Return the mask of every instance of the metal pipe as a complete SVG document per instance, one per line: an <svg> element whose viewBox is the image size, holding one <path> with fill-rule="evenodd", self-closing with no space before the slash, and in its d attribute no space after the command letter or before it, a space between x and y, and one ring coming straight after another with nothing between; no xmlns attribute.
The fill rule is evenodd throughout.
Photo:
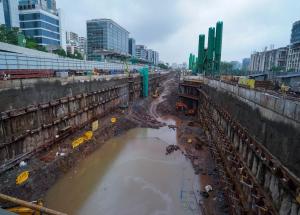
<svg viewBox="0 0 300 215"><path fill-rule="evenodd" d="M65 213L59 212L42 206L38 205L13 197L4 194L0 194L0 199L6 201L19 205L25 207L29 208L33 210L39 211L50 215L68 215Z"/></svg>

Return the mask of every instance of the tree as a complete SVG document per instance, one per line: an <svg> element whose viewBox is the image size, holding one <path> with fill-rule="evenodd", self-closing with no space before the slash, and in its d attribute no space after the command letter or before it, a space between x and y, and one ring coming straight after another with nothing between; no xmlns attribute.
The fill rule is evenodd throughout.
<svg viewBox="0 0 300 215"><path fill-rule="evenodd" d="M83 57L81 53L76 50L75 49L74 54L72 54L68 52L66 56L70 58L76 59L83 60Z"/></svg>
<svg viewBox="0 0 300 215"><path fill-rule="evenodd" d="M25 47L31 49L39 50L40 51L47 52L47 51L45 47L38 44L34 38L28 37L26 39L26 43Z"/></svg>
<svg viewBox="0 0 300 215"><path fill-rule="evenodd" d="M160 63L159 65L158 63L158 67L160 67L162 69L168 69L168 66L164 64Z"/></svg>
<svg viewBox="0 0 300 215"><path fill-rule="evenodd" d="M38 44L37 43L33 38L26 38L26 43L25 47L28 48L33 49L37 49Z"/></svg>
<svg viewBox="0 0 300 215"><path fill-rule="evenodd" d="M55 50L54 49L53 53L58 55L61 56L66 57L67 55L64 49L60 48Z"/></svg>
<svg viewBox="0 0 300 215"><path fill-rule="evenodd" d="M3 42L15 45L18 45L18 38L19 28L8 28L4 25L1 25L0 28L0 42Z"/></svg>
<svg viewBox="0 0 300 215"><path fill-rule="evenodd" d="M227 75L231 73L233 69L233 65L231 63L227 62L221 62L220 67L220 73L226 75Z"/></svg>
<svg viewBox="0 0 300 215"><path fill-rule="evenodd" d="M73 58L81 60L83 60L83 57L81 53L76 50L75 51L73 57Z"/></svg>

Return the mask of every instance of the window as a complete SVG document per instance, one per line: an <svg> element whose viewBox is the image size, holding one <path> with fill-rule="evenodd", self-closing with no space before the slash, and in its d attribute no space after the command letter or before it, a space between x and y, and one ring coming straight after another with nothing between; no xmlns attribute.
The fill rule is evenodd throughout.
<svg viewBox="0 0 300 215"><path fill-rule="evenodd" d="M20 21L25 21L36 20L40 19L41 20L52 24L55 25L59 26L59 20L40 13L33 13L31 14L21 14L19 15Z"/></svg>
<svg viewBox="0 0 300 215"><path fill-rule="evenodd" d="M44 22L38 21L33 21L31 22L20 22L20 27L24 29L23 30L27 28L42 28L59 33L59 27L56 27L50 24Z"/></svg>

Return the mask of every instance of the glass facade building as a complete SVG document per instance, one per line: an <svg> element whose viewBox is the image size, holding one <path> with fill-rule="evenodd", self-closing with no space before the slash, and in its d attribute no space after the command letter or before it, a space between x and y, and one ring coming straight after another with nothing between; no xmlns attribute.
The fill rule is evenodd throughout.
<svg viewBox="0 0 300 215"><path fill-rule="evenodd" d="M129 32L125 29L112 20L108 19L95 19L87 21L87 46L88 52L87 54L88 60L102 60L107 53L115 53L127 55L128 53L128 42Z"/></svg>
<svg viewBox="0 0 300 215"><path fill-rule="evenodd" d="M48 8L46 0L36 1L38 0L20 0L19 3L19 11L20 27L26 37L30 37L35 39L39 45L48 46L46 45L61 46L61 39L60 18L59 13L55 10Z"/></svg>
<svg viewBox="0 0 300 215"><path fill-rule="evenodd" d="M3 4L3 0L0 0L0 25L5 24L4 11Z"/></svg>
<svg viewBox="0 0 300 215"><path fill-rule="evenodd" d="M129 38L128 44L129 52L128 50L129 53L132 57L136 57L136 43L134 39L133 38Z"/></svg>
<svg viewBox="0 0 300 215"><path fill-rule="evenodd" d="M290 40L291 44L293 44L300 43L300 20L298 21L293 24L291 36L291 42Z"/></svg>
<svg viewBox="0 0 300 215"><path fill-rule="evenodd" d="M5 24L6 26L10 28L13 27L19 27L19 23L18 6L18 1L16 0L0 0L0 24Z"/></svg>

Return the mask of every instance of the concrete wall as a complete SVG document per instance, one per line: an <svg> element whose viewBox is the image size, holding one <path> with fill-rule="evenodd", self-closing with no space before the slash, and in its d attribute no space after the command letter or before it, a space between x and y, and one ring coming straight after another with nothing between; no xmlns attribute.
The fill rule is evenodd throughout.
<svg viewBox="0 0 300 215"><path fill-rule="evenodd" d="M64 85L72 83L80 83L92 81L106 81L119 79L123 79L127 77L127 75L123 74L118 74L116 75L111 75L91 76L80 76L60 77L39 78L25 79L5 80L0 80L0 92L3 91L17 89L23 89L31 87L34 87L35 84L43 82L51 83L56 82L61 82L62 85ZM133 74L134 77L140 76L137 74Z"/></svg>
<svg viewBox="0 0 300 215"><path fill-rule="evenodd" d="M203 111L214 120L209 121L211 128L211 136L216 137L221 134L216 127L220 127L227 139L223 138L213 141L215 145L219 145L219 147L224 147L218 152L222 151L224 160L221 162L226 165L227 171L234 175L234 179L238 184L240 193L247 195L247 202L255 212L254 214L265 214L261 208L255 206L257 201L257 195L254 193L263 193L265 202L271 203L277 212L276 214L285 215L298 215L300 212L299 198L300 194L300 180L296 177L287 169L283 166L281 162L260 143L255 141L255 137L244 123L245 121L255 117L251 111L251 107L247 108L247 104L244 104L233 97L210 89L206 85L203 89L211 100L206 99L202 94L200 98L199 112ZM249 116L243 115L245 120L241 122L237 116L243 116L239 114L231 114L237 112L242 112L243 108ZM254 123L253 127L256 127L255 121L249 121L250 125ZM299 151L294 154L297 161ZM247 129L239 128L239 123L244 127ZM240 182L250 181L252 183L242 183ZM240 109L234 108L234 106L240 106ZM257 130L264 130L261 126ZM227 103L233 104L230 108ZM245 175L250 180L245 180ZM273 148L279 147L274 144ZM291 153L294 153L293 150L291 147ZM286 131L281 132L286 133ZM228 192L230 193L230 188Z"/></svg>
<svg viewBox="0 0 300 215"><path fill-rule="evenodd" d="M5 91L4 94L0 94L1 108L4 109L10 106L23 108L2 112L0 116L0 165L5 164L21 156L28 156L35 150L53 143L63 136L68 134L84 126L93 119L98 118L118 107L140 98L142 86L141 78L139 77L126 78L115 80L61 85L61 83L42 83L34 87L23 90ZM165 75L152 74L149 78L149 89L154 90Z"/></svg>
<svg viewBox="0 0 300 215"><path fill-rule="evenodd" d="M255 90L248 89L236 86L219 81L206 79L208 85L221 91L226 92L231 94L240 100L248 104L254 109L258 109L263 117L273 121L280 122L293 125L296 128L300 128L300 101L293 100L286 98L282 96L276 96L269 93Z"/></svg>

